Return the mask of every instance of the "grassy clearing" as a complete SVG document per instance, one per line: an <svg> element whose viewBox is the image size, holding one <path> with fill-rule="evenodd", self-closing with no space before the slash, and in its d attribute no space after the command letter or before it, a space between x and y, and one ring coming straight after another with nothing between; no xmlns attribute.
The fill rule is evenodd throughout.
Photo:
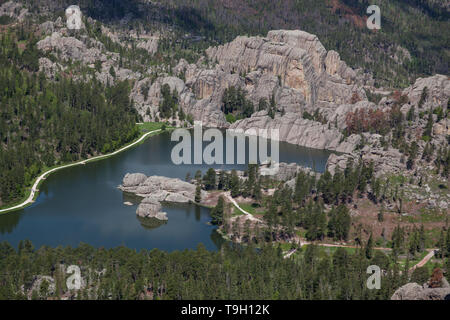
<svg viewBox="0 0 450 320"><path fill-rule="evenodd" d="M279 243L279 246L282 250L284 252L290 251L292 248L292 244L290 243Z"/></svg>
<svg viewBox="0 0 450 320"><path fill-rule="evenodd" d="M256 210L255 207L252 206L252 204L246 203L238 203L241 208L246 211L252 214L255 214Z"/></svg>
<svg viewBox="0 0 450 320"><path fill-rule="evenodd" d="M339 247L326 247L317 245L319 256L323 258L327 257L327 256L331 258L336 251L337 249L342 248L352 255L356 252L357 248ZM297 249L297 251L292 255L296 258L299 258L304 255L304 254L306 250L309 245L303 245L301 249ZM289 251L291 248L291 244L287 242L285 251Z"/></svg>
<svg viewBox="0 0 450 320"><path fill-rule="evenodd" d="M238 207L233 206L233 210L232 217L244 215L244 213L237 208Z"/></svg>
<svg viewBox="0 0 450 320"><path fill-rule="evenodd" d="M253 215L263 215L267 212L264 211L264 208L262 208L254 203L238 203L241 208L246 211Z"/></svg>

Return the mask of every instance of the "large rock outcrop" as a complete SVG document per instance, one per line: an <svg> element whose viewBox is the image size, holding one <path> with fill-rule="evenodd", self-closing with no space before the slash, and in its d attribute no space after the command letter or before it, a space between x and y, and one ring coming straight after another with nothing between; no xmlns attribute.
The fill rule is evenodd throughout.
<svg viewBox="0 0 450 320"><path fill-rule="evenodd" d="M123 184L119 188L123 191L133 193L141 197L151 197L160 202L168 201L167 202L187 203L196 201L195 200L196 185L175 178L171 178L160 176L153 176L147 177L143 174L138 173L134 174L127 174L123 180ZM206 196L206 192L202 191L202 196Z"/></svg>
<svg viewBox="0 0 450 320"><path fill-rule="evenodd" d="M58 66L62 66L58 69L64 70L63 65L77 61L90 68L95 70L95 77L103 83L113 84L115 81L134 80L141 78L141 74L125 68L120 67L120 57L119 53L107 51L105 45L99 41L84 35L71 36L67 36L67 29L62 26L61 21L53 22L48 21L40 25L40 31L44 34L52 33L37 43L37 48L43 52L52 54L58 58L58 62L51 63L46 57L39 60L40 70L44 72L48 78L53 79L54 75L53 67ZM83 75L75 75L73 79L83 79ZM114 70L114 77L110 70ZM85 77L92 77L89 74ZM48 67L52 64L52 69ZM101 67L98 69L97 64Z"/></svg>
<svg viewBox="0 0 450 320"><path fill-rule="evenodd" d="M268 34L268 38L254 37L239 37L226 45L214 48L210 48L207 52L208 57L213 61L217 61L224 71L242 74L260 70L273 76L279 77L282 82L289 87L300 91L304 97L306 102L315 102L317 98L317 74L314 69L312 58L307 51L292 43L281 42L269 37L274 32ZM282 34L278 33L276 34L282 36Z"/></svg>
<svg viewBox="0 0 450 320"><path fill-rule="evenodd" d="M141 173L137 173L133 174L126 174L123 180L123 184L122 187L125 188L135 187L140 185L142 183L147 179L147 176Z"/></svg>
<svg viewBox="0 0 450 320"><path fill-rule="evenodd" d="M400 173L406 169L406 163L398 150L384 147L384 138L374 133L353 134L347 137L343 134L347 127L348 114L359 110L389 112L397 102L391 92L374 89L371 77L360 70L352 70L340 57L338 53L332 50L327 52L316 36L299 30L272 30L264 37L251 37L241 36L226 44L206 50L206 59L202 58L195 64L190 64L182 59L173 70L174 77L163 76L150 83L147 79L141 80L133 91L133 99L138 102L138 110L143 115L150 106L152 117L158 114L161 85L165 83L178 92L180 105L184 112L193 116L194 120L202 121L205 126L247 130L279 129L279 140L311 148L333 150L344 154L331 156L327 166L331 173L337 168L343 169L349 160L357 162L361 159L365 162L373 162L377 175L388 173ZM406 97L400 110L405 116L413 106L417 106L424 88L428 87L428 96L422 107L426 110L440 104L446 110L450 92L450 79L445 74L419 79L400 94ZM239 120L232 124L227 122L221 108L223 92L231 86L242 88L247 92L247 98L255 105L255 113L249 118ZM449 132L448 119L444 119L433 126L433 144L436 148L445 141ZM261 99L275 102L275 116L270 117L266 110L257 111ZM427 120L416 116L416 120L410 125L415 134L422 132ZM378 104L367 101L366 90L381 93L383 97ZM423 149L425 144L419 140L419 150Z"/></svg>
<svg viewBox="0 0 450 320"><path fill-rule="evenodd" d="M267 37L239 37L226 45L208 49L207 54L209 59L217 62L220 69L226 72L232 72L246 75L246 87L255 102L261 98L269 98L275 88L279 96L283 96L285 90L290 95L298 95L303 98L300 105L292 105L278 101L286 110L301 111L301 105L312 107L317 102L322 101L337 103L349 103L353 93L357 93L361 99L366 98L363 90L355 85L357 81L357 73L346 66L337 53L333 51L327 52L316 36L300 30L273 30L268 33ZM268 75L278 83L274 89L267 86ZM255 90L262 84L265 90ZM259 71L259 75L253 73Z"/></svg>
<svg viewBox="0 0 450 320"><path fill-rule="evenodd" d="M121 191L132 193L144 198L138 207L136 214L142 218L155 218L163 221L167 220L167 214L161 211L161 202L186 203L195 203L196 186L195 185L176 178L171 178L159 176L152 176L148 177L141 173L137 173L131 174L127 173L124 178L122 185L118 187ZM206 197L206 192L202 190L201 193L202 198Z"/></svg>
<svg viewBox="0 0 450 320"><path fill-rule="evenodd" d="M450 78L445 75L440 75L438 74L433 76L425 78L418 78L413 85L403 90L403 94L408 96L409 104L413 105L417 105L421 98L422 92L426 86L428 93L427 99L424 101L423 108L428 110L431 106L440 105L445 108L447 107L447 104L450 97Z"/></svg>
<svg viewBox="0 0 450 320"><path fill-rule="evenodd" d="M266 111L261 111L248 118L231 125L230 129L236 129L245 131L253 128L258 134L261 129L278 130L280 141L283 141L294 144L319 149L324 149L342 151L353 151L351 150L340 150L339 146L342 139L342 135L336 128L328 128L328 126L317 122L301 118L295 113L287 113L283 116L276 116L273 120L268 116Z"/></svg>
<svg viewBox="0 0 450 320"><path fill-rule="evenodd" d="M83 28L85 28L84 24L82 20L82 13L78 5L70 5L65 11L67 23L66 24L68 29L73 30L79 30Z"/></svg>
<svg viewBox="0 0 450 320"><path fill-rule="evenodd" d="M195 64L190 64L182 59L172 72L186 85L176 87L179 97L180 105L186 114L191 114L195 120L203 121L207 126L229 127L221 110L222 96L225 89L231 86L239 87L245 89L248 97L257 108L261 99L268 101L273 97L279 111L283 110L288 113L295 113L299 119L304 111L314 112L318 107L327 116L331 116L340 104L353 104L354 96L363 101L367 101L365 93L361 85L366 80L362 75L348 67L334 51L327 52L316 36L299 30L273 30L265 37L249 37L241 36L224 45L210 48L206 51L207 59L201 59ZM161 84L168 82L167 77L163 76L152 82L148 79L141 80L133 90L133 98L137 103L139 112L145 117L148 109L156 116L160 99L159 92ZM327 144L323 143L316 148L324 148ZM315 147L314 144L305 146ZM309 144L307 138L305 143Z"/></svg>
<svg viewBox="0 0 450 320"><path fill-rule="evenodd" d="M27 15L28 13L28 9L24 8L23 8L21 4L13 1L7 1L0 6L0 16L7 16L11 18L15 18L19 20L19 21L23 21Z"/></svg>
<svg viewBox="0 0 450 320"><path fill-rule="evenodd" d="M86 44L74 37L64 37L61 33L57 32L53 32L51 36L48 36L42 40L37 43L38 49L45 52L59 52L59 57L63 60L70 60L80 61L86 64L92 64L98 60L104 62L107 60L107 56L103 54L101 49L93 47L89 49Z"/></svg>
<svg viewBox="0 0 450 320"><path fill-rule="evenodd" d="M158 49L158 45L159 39L158 37L151 37L149 38L141 41L137 46L137 48L140 48L145 50L152 54L156 53Z"/></svg>
<svg viewBox="0 0 450 320"><path fill-rule="evenodd" d="M426 286L427 285L422 286L416 283L409 283L396 290L390 300L450 300L450 287L434 288L430 288Z"/></svg>

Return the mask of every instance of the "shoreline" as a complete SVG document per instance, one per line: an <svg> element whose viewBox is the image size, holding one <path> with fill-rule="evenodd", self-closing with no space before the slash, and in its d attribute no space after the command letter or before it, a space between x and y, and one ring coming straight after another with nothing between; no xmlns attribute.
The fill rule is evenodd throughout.
<svg viewBox="0 0 450 320"><path fill-rule="evenodd" d="M138 145L143 142L146 138L150 137L156 133L162 132L162 129L157 129L144 133L139 137L135 140L117 150L107 154L103 155L96 156L88 159L82 160L72 163L62 165L51 168L44 172L34 179L30 190L28 190L23 200L17 204L13 204L8 207L0 209L0 215L10 213L18 210L23 209L30 205L34 203L38 196L40 191L38 188L42 183L46 179L53 173L60 170L67 168L86 164L90 162L99 161L111 157L128 149Z"/></svg>

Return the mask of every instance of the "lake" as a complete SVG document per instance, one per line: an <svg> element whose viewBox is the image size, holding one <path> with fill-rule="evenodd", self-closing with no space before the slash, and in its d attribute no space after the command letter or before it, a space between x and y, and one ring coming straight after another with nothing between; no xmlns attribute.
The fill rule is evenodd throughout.
<svg viewBox="0 0 450 320"><path fill-rule="evenodd" d="M199 243L203 243L208 250L217 250L223 242L215 227L209 224L209 209L193 205L164 205L163 209L168 215L168 223L157 227L150 226L136 217L136 211L139 199L122 193L118 188L125 174L140 172L148 175L159 175L176 178L185 179L187 172L194 176L196 171L201 169L204 174L210 165L174 165L171 160L171 151L176 142L171 141L169 131L148 139L140 145L107 159L61 170L49 176L40 187L40 193L35 203L25 209L0 216L0 241L7 241L16 247L20 240L30 239L37 248L43 245L53 246L77 246L82 242L97 247L109 248L122 245L139 250L156 248L168 251L190 249L196 248ZM311 167L320 172L324 170L330 152L305 148L280 142L280 162L292 162ZM247 165L215 165L214 168L245 170ZM132 207L123 203L132 202Z"/></svg>

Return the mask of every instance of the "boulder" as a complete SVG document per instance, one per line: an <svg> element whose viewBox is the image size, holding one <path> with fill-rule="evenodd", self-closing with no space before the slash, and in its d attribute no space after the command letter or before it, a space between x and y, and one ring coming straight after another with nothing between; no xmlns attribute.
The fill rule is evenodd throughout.
<svg viewBox="0 0 450 320"><path fill-rule="evenodd" d="M403 90L402 94L407 95L409 99L410 104L417 106L419 102L424 88L427 87L428 89L428 97L424 103L423 108L428 109L433 106L440 105L446 109L448 100L450 97L450 78L446 75L442 75L438 74L433 76L425 78L418 78L413 85Z"/></svg>
<svg viewBox="0 0 450 320"><path fill-rule="evenodd" d="M43 57L44 58L39 58L39 71L44 73L47 78L53 80L59 72L66 70L66 67L65 67L60 64L56 62L52 62L50 59Z"/></svg>
<svg viewBox="0 0 450 320"><path fill-rule="evenodd" d="M137 45L137 48L140 48L145 50L152 54L156 53L158 49L158 43L159 39L156 37L152 37L152 38L142 41Z"/></svg>
<svg viewBox="0 0 450 320"><path fill-rule="evenodd" d="M390 300L450 300L450 288L446 287L447 288L428 288L425 286L421 286L416 283L409 283L396 290Z"/></svg>
<svg viewBox="0 0 450 320"><path fill-rule="evenodd" d="M0 6L0 16L8 16L12 18L16 18L20 21L24 20L28 13L28 9L24 8L23 8L21 4L13 1L7 1Z"/></svg>
<svg viewBox="0 0 450 320"><path fill-rule="evenodd" d="M295 163L289 163L291 164L281 162L277 164L271 164L269 167L269 164L263 164L259 167L259 171L260 175L270 175L271 178L280 181L287 181L295 178L298 172L302 171L310 175L313 171L309 168L301 166ZM271 169L271 167L276 168L276 170Z"/></svg>
<svg viewBox="0 0 450 320"><path fill-rule="evenodd" d="M446 137L446 136L450 135L450 119L446 118L448 119L442 119L439 123L435 123L433 126L433 136L442 136Z"/></svg>
<svg viewBox="0 0 450 320"><path fill-rule="evenodd" d="M161 211L162 206L158 200L152 197L147 197L143 199L141 203L138 207L136 213L139 217L146 218L155 218L159 220L168 220L166 213L162 212Z"/></svg>
<svg viewBox="0 0 450 320"><path fill-rule="evenodd" d="M46 35L50 35L55 31L55 27L53 22L52 21L48 21L41 24L40 23L39 29L42 34Z"/></svg>
<svg viewBox="0 0 450 320"><path fill-rule="evenodd" d="M143 182L147 179L146 175L145 175L141 173L135 173L133 174L127 173L124 178L123 181L123 186L126 187L132 187L140 185Z"/></svg>
<svg viewBox="0 0 450 320"><path fill-rule="evenodd" d="M98 60L102 61L106 61L107 57L97 48L89 48L81 41L76 38L72 37L66 37L62 36L60 32L53 32L51 36L48 36L42 40L40 40L37 44L38 49L45 52L60 52L60 58L65 61L70 60L68 59L81 61L86 64L92 64Z"/></svg>
<svg viewBox="0 0 450 320"><path fill-rule="evenodd" d="M161 202L165 201L170 202L179 202L183 203L195 201L196 186L195 185L176 178L171 178L160 176L153 176L147 177L142 174L128 174L124 177L123 184L118 188L123 191L133 193L139 196L146 197L151 197ZM202 198L207 195L206 191L202 191Z"/></svg>

